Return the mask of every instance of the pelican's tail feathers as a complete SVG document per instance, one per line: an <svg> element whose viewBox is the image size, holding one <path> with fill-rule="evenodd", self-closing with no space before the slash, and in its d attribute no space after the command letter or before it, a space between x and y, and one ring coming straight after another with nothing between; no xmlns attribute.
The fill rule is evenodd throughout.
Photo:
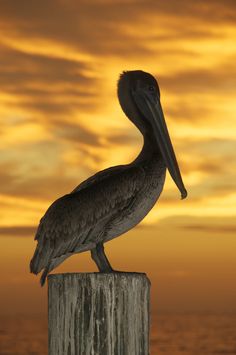
<svg viewBox="0 0 236 355"><path fill-rule="evenodd" d="M69 253L64 255L63 255L59 257L52 259L45 268L41 276L40 281L41 286L44 286L46 279L48 274L58 266L66 259L74 253Z"/></svg>
<svg viewBox="0 0 236 355"><path fill-rule="evenodd" d="M51 255L51 251L50 248L42 247L39 242L34 253L33 257L30 262L30 272L36 274L36 275L45 268L45 267L48 263L50 260Z"/></svg>
<svg viewBox="0 0 236 355"><path fill-rule="evenodd" d="M53 268L51 268L51 264L50 262L44 270L41 276L40 281L41 287L45 286L44 285L48 274Z"/></svg>

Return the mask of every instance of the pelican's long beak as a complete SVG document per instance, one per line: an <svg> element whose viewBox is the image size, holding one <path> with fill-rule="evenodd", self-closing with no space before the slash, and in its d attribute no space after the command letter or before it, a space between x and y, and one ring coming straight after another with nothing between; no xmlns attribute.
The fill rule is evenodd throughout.
<svg viewBox="0 0 236 355"><path fill-rule="evenodd" d="M158 146L164 159L169 172L171 176L178 188L181 193L181 198L183 199L187 197L187 192L184 186L179 168L174 151L168 131L165 121L164 116L159 98L153 96L153 93L149 93L146 89L140 89L133 91L132 94L136 104L141 112L149 122L150 122L157 141Z"/></svg>

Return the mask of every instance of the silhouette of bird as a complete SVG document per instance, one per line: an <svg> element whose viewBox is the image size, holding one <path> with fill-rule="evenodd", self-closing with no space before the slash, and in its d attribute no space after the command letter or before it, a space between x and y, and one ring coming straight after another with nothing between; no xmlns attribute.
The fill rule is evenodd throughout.
<svg viewBox="0 0 236 355"><path fill-rule="evenodd" d="M123 72L120 76L118 83L118 97L121 107L128 118L133 122L143 135L144 144L141 151L135 160L128 164L111 167L97 173L80 184L70 193L57 199L48 209L40 221L36 234L37 246L33 257L30 263L30 269L32 273L37 274L43 270L40 282L44 284L48 273L54 269L71 255L89 250L100 272L114 272L104 252L104 243L128 231L142 221L158 200L163 188L167 168L171 176L181 193L182 200L187 196L165 121L160 101L160 91L156 80L152 75L140 70ZM148 242L144 240L144 244Z"/></svg>

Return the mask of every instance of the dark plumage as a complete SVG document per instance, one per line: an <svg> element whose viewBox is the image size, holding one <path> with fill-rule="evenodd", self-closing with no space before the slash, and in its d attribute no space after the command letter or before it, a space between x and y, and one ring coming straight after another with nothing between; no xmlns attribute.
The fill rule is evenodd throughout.
<svg viewBox="0 0 236 355"><path fill-rule="evenodd" d="M44 269L41 278L41 285L44 284L47 274L73 254L91 250L92 257L101 272L112 272L113 270L104 252L103 243L120 235L137 225L146 215L157 201L163 188L167 167L173 179L181 192L183 199L187 194L184 187L165 123L160 103L160 92L156 80L149 74L142 71L131 71L122 73L118 83L118 96L122 109L131 121L139 128L144 138L144 145L138 157L130 164L112 167L99 172L82 183L70 193L58 199L50 206L41 220L35 238L38 243L33 257L30 264L30 271L37 274Z"/></svg>

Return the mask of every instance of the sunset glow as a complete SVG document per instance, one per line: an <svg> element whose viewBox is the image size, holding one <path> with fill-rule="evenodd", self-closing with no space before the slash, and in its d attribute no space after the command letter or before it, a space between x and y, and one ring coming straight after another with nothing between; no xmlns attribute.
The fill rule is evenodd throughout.
<svg viewBox="0 0 236 355"><path fill-rule="evenodd" d="M235 61L236 53L235 3L231 1L196 2L184 0L181 6L178 1L121 1L97 0L89 1L59 0L35 2L24 0L16 2L9 1L1 2L0 11L1 26L0 37L0 110L1 124L0 157L1 189L0 193L1 275L3 284L15 290L20 289L20 285L26 285L29 296L35 294L34 306L42 294L37 294L38 280L28 272L28 264L35 246L33 239L38 222L50 204L58 197L70 192L81 182L96 172L107 167L131 162L138 154L142 146L142 137L134 125L126 118L119 105L116 93L117 81L122 70L139 69L150 72L157 78L161 91L161 100L166 120L188 193L188 199L181 201L178 191L168 174L162 197L140 226L126 236L107 245L111 257L120 269L136 268L148 273L153 283L153 298L159 290L163 309L187 307L184 294L187 288L196 285L208 285L205 276L206 270L214 285L218 284L216 272L224 284L226 294L216 297L216 307L225 302L227 308L236 310L232 295L236 296L236 285L232 281L236 272L236 240L232 237L236 230L236 173L235 166L236 137L236 107L235 103L236 77ZM78 271L96 270L87 255L75 256L55 271ZM210 298L217 293L218 286L199 303L195 294L190 292L193 298L188 300L193 307L203 308L211 305ZM174 284L168 285L169 279L181 281L182 291L176 286L176 292L182 295L183 301L172 304L169 296ZM6 290L2 296L1 307L9 306ZM147 250L142 250L142 238L149 239ZM228 273L228 281L221 276ZM163 284L161 292L158 282Z"/></svg>

